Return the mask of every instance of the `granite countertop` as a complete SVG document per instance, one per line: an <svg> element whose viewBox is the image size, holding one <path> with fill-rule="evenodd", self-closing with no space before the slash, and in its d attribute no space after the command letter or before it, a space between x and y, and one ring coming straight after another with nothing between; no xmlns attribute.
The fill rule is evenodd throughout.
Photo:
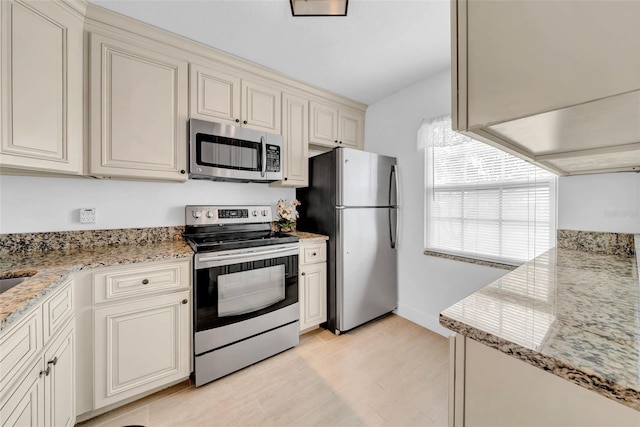
<svg viewBox="0 0 640 427"><path fill-rule="evenodd" d="M329 236L308 232L303 231L299 231L295 230L297 231L292 231L287 234L289 234L297 236L300 240L313 241L324 241L329 240Z"/></svg>
<svg viewBox="0 0 640 427"><path fill-rule="evenodd" d="M18 319L46 295L52 292L68 278L70 274L83 269L164 260L189 258L193 257L193 252L189 246L184 240L180 240L105 246L46 251L47 252L27 252L5 253L0 254L0 278L20 277L29 276L25 281L0 295L0 332Z"/></svg>
<svg viewBox="0 0 640 427"><path fill-rule="evenodd" d="M443 311L440 315L440 323L449 329L607 397L629 407L640 410L640 269L638 263L640 236L636 236L635 256L588 252L570 249L554 248Z"/></svg>

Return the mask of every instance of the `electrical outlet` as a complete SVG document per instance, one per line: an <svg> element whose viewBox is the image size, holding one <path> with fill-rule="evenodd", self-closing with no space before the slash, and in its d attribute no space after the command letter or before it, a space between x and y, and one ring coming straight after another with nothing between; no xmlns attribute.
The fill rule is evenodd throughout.
<svg viewBox="0 0 640 427"><path fill-rule="evenodd" d="M94 208L81 208L80 211L80 223L96 223L96 209Z"/></svg>

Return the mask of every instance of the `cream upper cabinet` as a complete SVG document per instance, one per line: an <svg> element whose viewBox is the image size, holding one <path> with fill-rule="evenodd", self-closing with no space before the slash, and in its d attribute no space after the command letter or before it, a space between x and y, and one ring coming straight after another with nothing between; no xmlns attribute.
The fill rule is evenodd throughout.
<svg viewBox="0 0 640 427"><path fill-rule="evenodd" d="M558 1L545 2L519 1L503 2L454 0L452 6L452 118L453 129L496 146L561 174L570 174L640 170L640 53L640 1L582 2Z"/></svg>
<svg viewBox="0 0 640 427"><path fill-rule="evenodd" d="M363 149L364 145L364 114L361 112L353 111L341 108L339 116L339 143L350 148Z"/></svg>
<svg viewBox="0 0 640 427"><path fill-rule="evenodd" d="M120 177L183 181L187 179L186 169L187 137L187 110L188 62L163 54L161 44L154 50L132 40L126 41L95 33L90 33L90 118L91 122L90 143L90 175L105 177Z"/></svg>
<svg viewBox="0 0 640 427"><path fill-rule="evenodd" d="M4 1L0 3L1 39L1 86L2 98L0 102L1 125L0 167L72 174L82 174L83 160L83 19L61 3L50 1Z"/></svg>
<svg viewBox="0 0 640 427"><path fill-rule="evenodd" d="M281 100L282 92L269 86L238 77L238 74L234 74L217 69L190 63L190 117L219 122L281 134Z"/></svg>
<svg viewBox="0 0 640 427"><path fill-rule="evenodd" d="M265 85L245 80L242 80L242 108L243 126L259 130L264 130L277 134L281 134L281 102L282 92Z"/></svg>
<svg viewBox="0 0 640 427"><path fill-rule="evenodd" d="M309 141L311 144L315 144L323 146L336 146L338 143L338 109L334 107L311 101L310 104L310 130Z"/></svg>
<svg viewBox="0 0 640 427"><path fill-rule="evenodd" d="M190 64L190 117L205 120L213 120L230 124L238 125L240 122L240 106L241 80L235 75L194 64Z"/></svg>
<svg viewBox="0 0 640 427"><path fill-rule="evenodd" d="M283 93L283 117L282 115L284 152L283 159L283 180L271 185L278 186L305 187L308 185L308 153L309 135L308 126L309 118L308 107L309 101L305 98L291 94Z"/></svg>
<svg viewBox="0 0 640 427"><path fill-rule="evenodd" d="M341 106L337 105L331 105L312 101L310 104L310 129L309 142L316 145L330 147L345 146L358 149L363 149L364 145L364 113Z"/></svg>

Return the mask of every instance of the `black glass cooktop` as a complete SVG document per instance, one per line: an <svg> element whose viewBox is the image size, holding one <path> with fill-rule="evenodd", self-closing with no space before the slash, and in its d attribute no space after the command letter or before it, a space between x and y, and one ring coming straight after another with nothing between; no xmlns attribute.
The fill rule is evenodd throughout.
<svg viewBox="0 0 640 427"><path fill-rule="evenodd" d="M186 239L195 252L208 252L257 247L262 246L267 246L285 243L294 243L299 241L299 237L288 234L269 230L237 232L237 231L227 232L220 230L214 233L207 233L185 234Z"/></svg>

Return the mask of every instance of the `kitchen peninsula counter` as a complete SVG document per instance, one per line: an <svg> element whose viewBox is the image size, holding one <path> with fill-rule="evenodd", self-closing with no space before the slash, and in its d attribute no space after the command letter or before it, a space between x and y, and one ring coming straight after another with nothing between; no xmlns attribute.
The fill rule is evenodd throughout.
<svg viewBox="0 0 640 427"><path fill-rule="evenodd" d="M87 232L82 232L87 238L77 245L82 247L67 247L63 249L40 251L30 246L17 251L0 253L0 278L22 277L29 276L20 284L0 294L0 332L17 320L44 297L51 293L73 273L82 269L131 264L154 261L192 258L193 251L177 232L169 237L173 240L153 241L158 235L153 235L143 238L130 236L136 230L128 230L129 238L121 237L125 244L107 244L101 246L100 231L94 237L96 241L92 242ZM20 239L22 244L30 245L37 240L41 241L42 233L33 233L33 239L30 235ZM81 232L62 232L59 240L71 241ZM2 240L3 248L15 245L11 235L4 235ZM46 241L57 245L55 233L47 233Z"/></svg>
<svg viewBox="0 0 640 427"><path fill-rule="evenodd" d="M555 247L443 311L440 315L440 324L465 337L506 354L636 410L640 411L640 273L638 262L640 235L635 235L635 250L626 246L626 254L598 253Z"/></svg>

